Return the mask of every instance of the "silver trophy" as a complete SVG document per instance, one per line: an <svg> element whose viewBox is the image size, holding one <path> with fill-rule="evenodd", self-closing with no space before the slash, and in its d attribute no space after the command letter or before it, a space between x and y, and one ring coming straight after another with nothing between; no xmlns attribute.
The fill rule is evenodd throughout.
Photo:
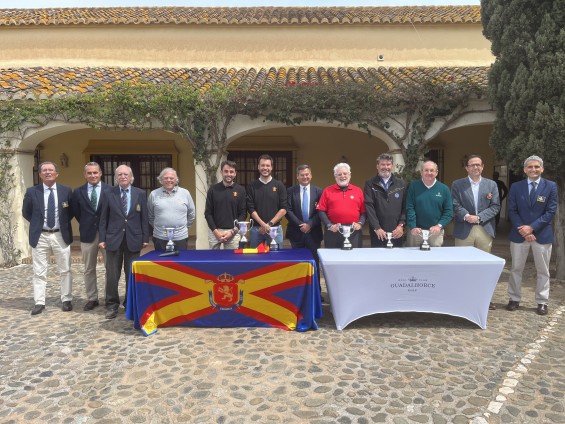
<svg viewBox="0 0 565 424"><path fill-rule="evenodd" d="M271 237L270 250L273 251L277 251L279 250L279 246L276 241L275 239L280 229L280 225L278 226L274 226L270 228L269 235Z"/></svg>
<svg viewBox="0 0 565 424"><path fill-rule="evenodd" d="M354 231L355 231L353 225L347 225L339 224L338 231L343 235L344 239L342 250L352 250L352 246L350 241L349 238Z"/></svg>
<svg viewBox="0 0 565 424"><path fill-rule="evenodd" d="M175 249L176 251L174 240L173 242L175 228L171 227L165 227L165 230L167 234L168 241L166 245L166 252L175 252Z"/></svg>
<svg viewBox="0 0 565 424"><path fill-rule="evenodd" d="M239 241L239 246L240 248L244 248L248 241L246 237L247 232L248 234L249 228L253 226L253 221L251 218L250 221L246 222L241 222L237 220L234 220L234 226L239 228L238 232L241 236L240 243Z"/></svg>
<svg viewBox="0 0 565 424"><path fill-rule="evenodd" d="M422 230L421 232L423 240L419 250L428 251L430 250L430 246L428 242L429 236L429 230Z"/></svg>
<svg viewBox="0 0 565 424"><path fill-rule="evenodd" d="M386 248L392 249L393 248L392 237L392 233L390 232L386 232L387 241Z"/></svg>

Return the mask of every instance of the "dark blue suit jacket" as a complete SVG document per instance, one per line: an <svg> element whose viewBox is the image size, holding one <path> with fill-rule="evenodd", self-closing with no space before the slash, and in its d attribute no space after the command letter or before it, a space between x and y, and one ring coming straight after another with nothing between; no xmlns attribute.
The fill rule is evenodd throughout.
<svg viewBox="0 0 565 424"><path fill-rule="evenodd" d="M529 197L529 193L528 178L512 184L508 197L508 212L511 223L511 229L509 234L509 238L512 242L521 243L525 239L518 233L518 227L525 225L533 226L536 241L541 244L548 244L553 242L554 234L551 223L556 212L558 203L557 186L555 182L541 178L538 186L536 190L536 201L532 204Z"/></svg>
<svg viewBox="0 0 565 424"><path fill-rule="evenodd" d="M98 230L101 212L104 206L104 203L107 202L111 187L107 184L101 182L100 196L98 201L98 205L96 211L92 208L88 194L88 182L74 190L71 201L74 215L79 224L80 241L86 243L91 243L95 240Z"/></svg>
<svg viewBox="0 0 565 424"><path fill-rule="evenodd" d="M302 187L301 185L295 185L287 190L287 210L286 217L288 221L286 236L290 241L300 242L305 234L300 230L299 225L304 223L302 216L300 194ZM313 240L319 243L323 240L323 234L320 219L316 208L323 190L316 186L310 185L309 214L309 219L308 223L311 227L310 234Z"/></svg>
<svg viewBox="0 0 565 424"><path fill-rule="evenodd" d="M104 203L99 225L99 242L105 242L107 251L118 251L125 236L127 244L129 252L140 252L144 243L148 243L149 239L149 232L147 202L147 198L144 191L136 187L130 186L131 203L127 216L122 212L120 186L112 187L108 195L107 202Z"/></svg>
<svg viewBox="0 0 565 424"><path fill-rule="evenodd" d="M45 212L44 193L43 182L27 189L23 199L22 216L30 223L29 232L29 244L34 248L36 247L42 231L45 218ZM73 212L71 204L72 189L70 187L56 183L57 195L57 199L59 214L59 226L62 237L67 245L71 244L73 240L71 221L73 217Z"/></svg>

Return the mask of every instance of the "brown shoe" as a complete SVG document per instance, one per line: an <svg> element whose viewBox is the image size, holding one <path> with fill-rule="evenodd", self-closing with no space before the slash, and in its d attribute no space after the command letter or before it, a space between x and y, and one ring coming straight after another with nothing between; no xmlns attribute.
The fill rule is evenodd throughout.
<svg viewBox="0 0 565 424"><path fill-rule="evenodd" d="M547 304L538 304L536 312L539 315L547 315L548 313L548 308Z"/></svg>
<svg viewBox="0 0 565 424"><path fill-rule="evenodd" d="M518 301L514 301L510 300L507 305L506 308L508 311L514 311L519 308L519 303Z"/></svg>
<svg viewBox="0 0 565 424"><path fill-rule="evenodd" d="M496 310L497 308L497 307L494 303L490 302L489 306L489 310Z"/></svg>

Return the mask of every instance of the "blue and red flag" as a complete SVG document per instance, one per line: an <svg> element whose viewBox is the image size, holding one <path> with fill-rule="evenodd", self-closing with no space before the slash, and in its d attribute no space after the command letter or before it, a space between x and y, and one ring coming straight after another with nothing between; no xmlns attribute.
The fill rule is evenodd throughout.
<svg viewBox="0 0 565 424"><path fill-rule="evenodd" d="M318 277L315 262L307 249L289 249L265 254L237 255L232 251L204 250L182 251L180 256L163 258L158 256L158 252L151 252L134 261L128 287L127 318L134 320L135 327L141 329L146 336L152 334L161 326L181 325L205 327L274 327L290 330L306 331L311 328L317 329L316 318L321 318L321 302Z"/></svg>

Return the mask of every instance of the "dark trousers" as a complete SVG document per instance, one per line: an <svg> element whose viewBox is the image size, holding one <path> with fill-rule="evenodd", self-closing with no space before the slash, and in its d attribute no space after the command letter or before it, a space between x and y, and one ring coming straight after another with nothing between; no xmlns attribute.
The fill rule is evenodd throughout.
<svg viewBox="0 0 565 424"><path fill-rule="evenodd" d="M343 248L344 239L343 235L338 232L334 232L327 230L329 231L325 231L324 242L324 248ZM362 231L355 231L349 236L349 240L353 248L362 248Z"/></svg>
<svg viewBox="0 0 565 424"><path fill-rule="evenodd" d="M297 241L291 239L290 241L292 248L307 248L312 254L315 260L318 271L319 269L319 259L317 251L320 247L321 243L314 240L310 234L303 234L301 240Z"/></svg>
<svg viewBox="0 0 565 424"><path fill-rule="evenodd" d="M140 256L140 251L132 252L128 250L125 236L120 247L117 251L107 251L106 256L106 278L105 303L107 309L117 309L120 303L118 287L118 283L121 275L122 266L125 274L126 292L124 303L127 298L127 286L131 270L131 263Z"/></svg>
<svg viewBox="0 0 565 424"><path fill-rule="evenodd" d="M160 251L166 251L166 246L168 242L168 240L159 239L154 237L152 237L154 245L155 250ZM187 250L188 248L188 239L189 238L181 240L173 241L175 245L175 249L176 251L183 250Z"/></svg>
<svg viewBox="0 0 565 424"><path fill-rule="evenodd" d="M381 241L377 236L372 228L370 231L370 235L371 247L373 248L377 248L381 247L385 248L388 242L388 240ZM403 243L403 237L402 237L398 239L393 239L391 240L393 244L394 247L402 247Z"/></svg>

